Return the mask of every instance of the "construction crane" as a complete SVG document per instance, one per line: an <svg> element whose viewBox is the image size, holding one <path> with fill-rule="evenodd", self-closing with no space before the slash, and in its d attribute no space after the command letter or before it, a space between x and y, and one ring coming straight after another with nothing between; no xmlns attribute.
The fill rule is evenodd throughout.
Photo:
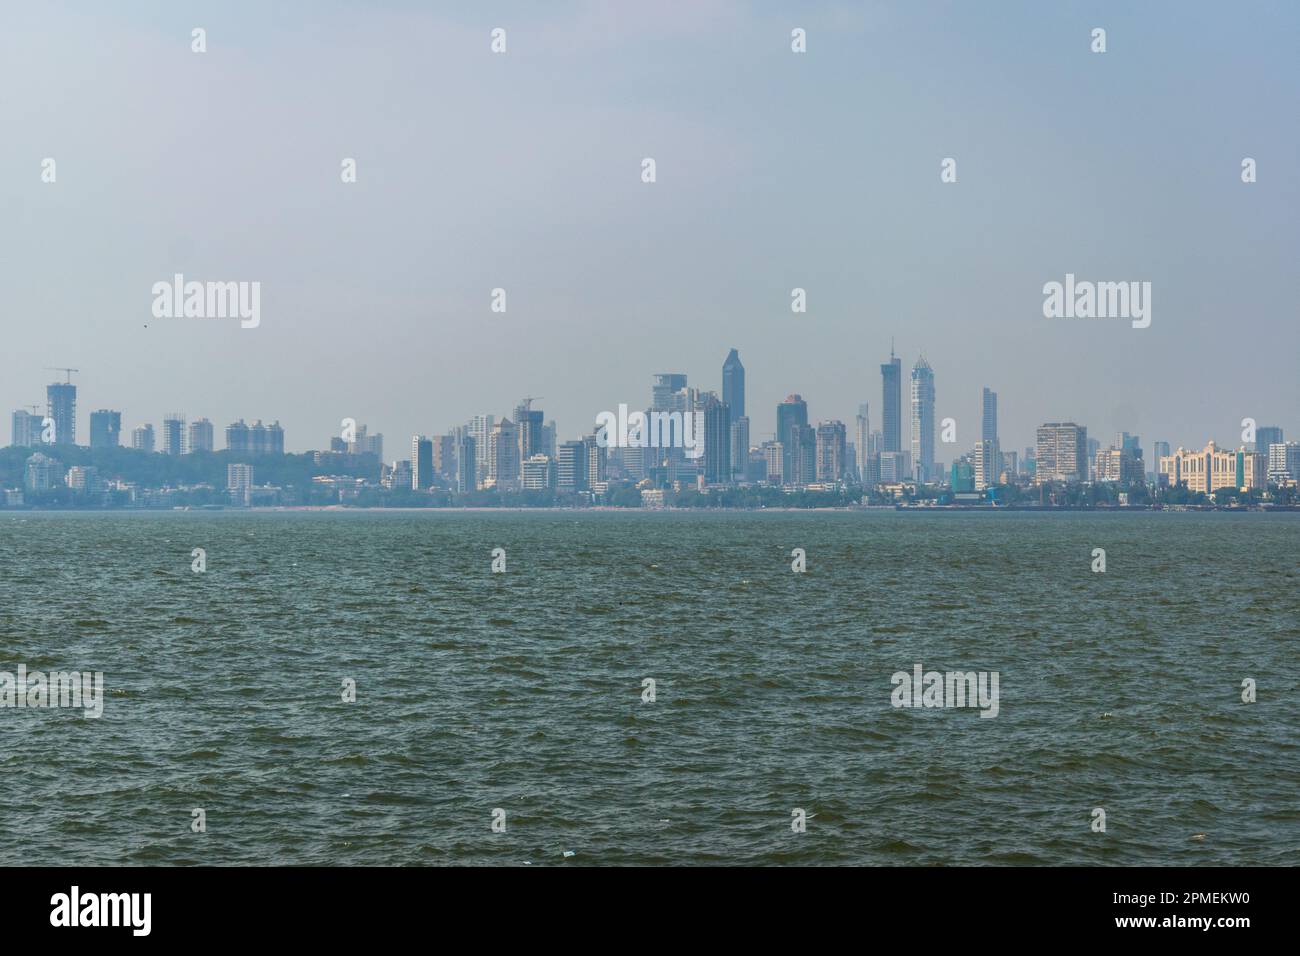
<svg viewBox="0 0 1300 956"><path fill-rule="evenodd" d="M67 379L65 383L70 385L70 375L74 372L79 372L80 369L64 367L46 367L46 370L65 371Z"/></svg>
<svg viewBox="0 0 1300 956"><path fill-rule="evenodd" d="M521 399L522 405L526 410L531 411L531 402L535 400L542 400L545 396L527 396Z"/></svg>

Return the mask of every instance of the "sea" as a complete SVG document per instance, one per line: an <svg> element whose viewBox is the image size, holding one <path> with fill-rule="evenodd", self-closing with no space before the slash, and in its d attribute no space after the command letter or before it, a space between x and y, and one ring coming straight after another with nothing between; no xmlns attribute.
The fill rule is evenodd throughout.
<svg viewBox="0 0 1300 956"><path fill-rule="evenodd" d="M1288 865L1300 863L1300 514L1243 513L366 511L0 513L0 865ZM19 706L18 670L103 674L102 715L78 707ZM997 674L998 706L914 706L898 698L919 672Z"/></svg>

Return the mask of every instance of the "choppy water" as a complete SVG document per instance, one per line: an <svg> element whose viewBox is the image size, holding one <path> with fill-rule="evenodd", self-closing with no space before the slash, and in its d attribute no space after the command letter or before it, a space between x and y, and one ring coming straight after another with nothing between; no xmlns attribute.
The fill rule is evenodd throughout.
<svg viewBox="0 0 1300 956"><path fill-rule="evenodd" d="M1300 517L1251 515L373 513L336 514L0 514L0 669L103 670L109 696L99 721L61 710L0 710L0 863L237 864L650 864L654 863L1071 864L1300 864L1299 646ZM1000 671L1000 712L892 709L890 675L918 663L927 669ZM1258 680L1258 702L1241 703L1241 680ZM792 808L808 811L808 832L791 833ZM808 573L792 574L790 551L806 549ZM494 547L507 549L507 573L489 571ZM207 573L191 572L192 548L207 549ZM1090 572L1094 547L1107 549L1107 573ZM1093 807L1107 810L1107 833L1090 831ZM342 678L356 679L358 702L342 703ZM656 679L656 703L641 703L643 677ZM190 832L194 807L206 810L207 833ZM506 833L490 832L493 808L506 810Z"/></svg>

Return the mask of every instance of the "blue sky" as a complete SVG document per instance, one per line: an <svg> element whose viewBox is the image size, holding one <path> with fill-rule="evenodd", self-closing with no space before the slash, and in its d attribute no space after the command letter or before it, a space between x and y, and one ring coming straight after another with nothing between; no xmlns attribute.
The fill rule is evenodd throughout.
<svg viewBox="0 0 1300 956"><path fill-rule="evenodd" d="M567 438L589 430L598 411L647 402L654 372L685 371L694 385L720 389L720 364L733 346L745 362L754 441L773 431L775 404L792 391L808 400L811 419L851 419L863 400L879 427L880 365L893 338L907 368L922 351L935 370L938 415L957 419L959 453L978 439L981 386L999 391L1003 448L1023 448L1040 421L1076 419L1104 442L1119 428L1171 444L1238 443L1242 417L1300 434L1295 308L1300 8L1286 3L1007 3L757 4L671 1L651 4L182 3L8 5L0 15L0 288L5 314L0 390L4 410L43 400L49 365L78 366L82 439L90 409L121 408L126 429L175 409L224 425L237 417L281 419L291 451L324 446L345 415L385 432L387 457L405 456L410 434L442 432L478 413L505 414L530 393ZM189 278L262 282L262 325L151 318L151 285L179 271ZM1153 324L1043 318L1041 286L1070 273L1086 279L1151 281ZM508 54L489 52L491 28L507 29ZM341 158L357 158L358 183L340 183ZM808 30L808 53L790 53L791 28ZM790 313L790 289L807 289L808 313ZM191 53L190 30L207 29L208 53ZM939 182L942 158L957 159L958 182ZM508 312L489 311L492 288L507 289ZM1107 29L1107 53L1089 51L1092 28ZM1259 182L1241 183L1240 161L1257 160ZM57 159L57 183L40 182L42 158ZM657 160L657 183L639 180L645 156Z"/></svg>

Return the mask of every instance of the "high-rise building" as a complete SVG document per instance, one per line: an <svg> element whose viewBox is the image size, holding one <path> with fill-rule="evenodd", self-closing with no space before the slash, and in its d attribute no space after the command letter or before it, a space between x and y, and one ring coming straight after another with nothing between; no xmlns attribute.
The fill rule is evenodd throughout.
<svg viewBox="0 0 1300 956"><path fill-rule="evenodd" d="M154 430L151 424L142 424L133 428L131 435L131 445L133 449L149 453L153 453L155 449L155 443Z"/></svg>
<svg viewBox="0 0 1300 956"><path fill-rule="evenodd" d="M933 370L922 355L917 360L911 373L911 451L916 471L915 475L918 481L928 481L934 479L934 459L935 391Z"/></svg>
<svg viewBox="0 0 1300 956"><path fill-rule="evenodd" d="M796 484L801 483L799 439L798 430L808 425L807 404L799 394L789 394L782 403L777 406L776 415L777 430L775 439L782 445L782 458L783 466L782 481L786 484ZM815 437L813 454L815 459Z"/></svg>
<svg viewBox="0 0 1300 956"><path fill-rule="evenodd" d="M1271 444L1280 444L1284 442L1283 428L1276 426L1260 426L1256 429L1254 449L1267 457Z"/></svg>
<svg viewBox="0 0 1300 956"><path fill-rule="evenodd" d="M520 472L518 429L507 417L494 424L489 442L488 477L497 488L504 490L514 490L518 488Z"/></svg>
<svg viewBox="0 0 1300 956"><path fill-rule="evenodd" d="M515 409L515 417L519 446L519 458L521 463L536 454L542 454L544 419L544 413L540 410L532 410L531 405L532 398L528 398L521 401Z"/></svg>
<svg viewBox="0 0 1300 956"><path fill-rule="evenodd" d="M737 480L745 480L746 467L749 459L749 427L750 423L748 417L741 417L732 420L730 427L730 452L733 478Z"/></svg>
<svg viewBox="0 0 1300 956"><path fill-rule="evenodd" d="M558 452L557 485L560 490L571 492L579 492L587 489L588 458L585 439L561 443Z"/></svg>
<svg viewBox="0 0 1300 956"><path fill-rule="evenodd" d="M855 446L856 462L859 482L865 485L871 468L868 462L873 453L872 444L872 434L870 428L868 403L864 402L859 405L855 423Z"/></svg>
<svg viewBox="0 0 1300 956"><path fill-rule="evenodd" d="M91 449L106 448L116 448L120 446L121 412L101 409L92 412L90 416L90 445Z"/></svg>
<svg viewBox="0 0 1300 956"><path fill-rule="evenodd" d="M695 432L693 436L696 442L701 442L704 451L702 472L706 482L711 484L731 482L732 476L732 441L730 411L728 404L711 391L698 394L695 404Z"/></svg>
<svg viewBox="0 0 1300 956"><path fill-rule="evenodd" d="M528 458L522 464L521 484L524 490L548 490L555 487L555 463L547 456L539 453Z"/></svg>
<svg viewBox="0 0 1300 956"><path fill-rule="evenodd" d="M232 463L227 465L227 490L233 503L247 507L251 505L252 488L254 481L254 468L252 464Z"/></svg>
<svg viewBox="0 0 1300 956"><path fill-rule="evenodd" d="M179 456L184 454L185 418L181 413L175 412L164 416L162 423L162 451L163 455Z"/></svg>
<svg viewBox="0 0 1300 956"><path fill-rule="evenodd" d="M247 454L251 452L250 431L248 426L241 417L240 420L227 426L225 432L226 449L233 454Z"/></svg>
<svg viewBox="0 0 1300 956"><path fill-rule="evenodd" d="M881 364L882 384L882 428L883 446L881 450L887 452L895 452L902 451L901 426L901 360L895 356L891 344L891 356L889 364Z"/></svg>
<svg viewBox="0 0 1300 956"><path fill-rule="evenodd" d="M481 483L488 476L488 458L490 446L490 439L495 422L494 415L479 415L473 417L467 425L467 435L473 439L476 457L474 472L477 481Z"/></svg>
<svg viewBox="0 0 1300 956"><path fill-rule="evenodd" d="M47 386L47 413L54 423L55 444L76 445L75 425L76 421L76 401L77 387L70 383L54 383Z"/></svg>
<svg viewBox="0 0 1300 956"><path fill-rule="evenodd" d="M895 452L882 452L877 456L878 468L878 479L877 483L889 485L909 481L912 477L912 471L909 452L903 451Z"/></svg>
<svg viewBox="0 0 1300 956"><path fill-rule="evenodd" d="M603 493L607 480L607 448L600 445L596 440L594 431L586 440L587 462L587 485L594 492Z"/></svg>
<svg viewBox="0 0 1300 956"><path fill-rule="evenodd" d="M456 471L455 482L456 491L462 494L476 490L479 480L477 465L478 459L475 440L468 427L456 427L454 434Z"/></svg>
<svg viewBox="0 0 1300 956"><path fill-rule="evenodd" d="M732 347L722 367L722 401L728 406L733 421L746 417L745 406L745 370L740 360L736 349Z"/></svg>
<svg viewBox="0 0 1300 956"><path fill-rule="evenodd" d="M434 454L434 441L420 435L415 435L412 441L412 481L411 486L413 490L425 490L432 487L435 475Z"/></svg>
<svg viewBox="0 0 1300 956"><path fill-rule="evenodd" d="M1290 441L1272 443L1269 447L1269 452L1267 476L1268 480L1279 484L1300 482L1300 442Z"/></svg>
<svg viewBox="0 0 1300 956"><path fill-rule="evenodd" d="M843 480L847 469L846 450L846 428L843 422L837 421L820 422L816 428L815 439L816 458L815 467L815 479L820 482L835 482Z"/></svg>
<svg viewBox="0 0 1300 956"><path fill-rule="evenodd" d="M210 420L206 418L200 418L190 423L188 431L188 453L208 453L214 451L214 428Z"/></svg>
<svg viewBox="0 0 1300 956"><path fill-rule="evenodd" d="M782 484L785 479L784 446L780 441L770 440L762 443L761 449L766 465L766 481L771 484Z"/></svg>
<svg viewBox="0 0 1300 956"><path fill-rule="evenodd" d="M981 491L998 484L1002 468L1001 455L997 440L993 439L983 439L976 443L975 453L969 463L972 467L974 490Z"/></svg>
<svg viewBox="0 0 1300 956"><path fill-rule="evenodd" d="M1072 423L1047 423L1038 427L1035 457L1036 462L1035 483L1039 484L1050 481L1086 481L1089 474L1087 428Z"/></svg>
<svg viewBox="0 0 1300 956"><path fill-rule="evenodd" d="M542 433L542 446L541 453L546 455L554 461L556 457L557 445L557 426L556 422L553 418L543 426Z"/></svg>
<svg viewBox="0 0 1300 956"><path fill-rule="evenodd" d="M454 485L457 473L456 439L454 434L441 435L433 437L433 468L435 474Z"/></svg>
<svg viewBox="0 0 1300 956"><path fill-rule="evenodd" d="M982 394L982 409L981 440L998 442L997 401L997 393L984 386Z"/></svg>
<svg viewBox="0 0 1300 956"><path fill-rule="evenodd" d="M42 443L42 416L21 409L13 412L12 417L12 445L16 447L33 447Z"/></svg>

